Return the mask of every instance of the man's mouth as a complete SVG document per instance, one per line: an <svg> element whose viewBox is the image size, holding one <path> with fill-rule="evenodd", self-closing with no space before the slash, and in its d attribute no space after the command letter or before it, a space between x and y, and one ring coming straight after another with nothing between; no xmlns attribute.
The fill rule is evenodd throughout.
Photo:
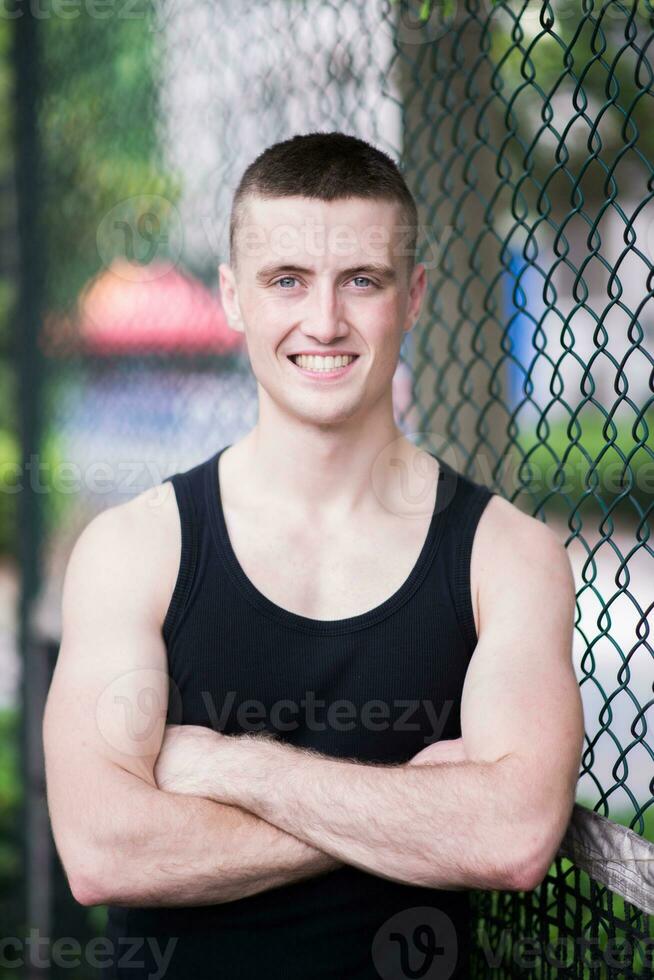
<svg viewBox="0 0 654 980"><path fill-rule="evenodd" d="M359 355L301 355L290 355L289 359L305 376L324 379L338 378L348 373Z"/></svg>

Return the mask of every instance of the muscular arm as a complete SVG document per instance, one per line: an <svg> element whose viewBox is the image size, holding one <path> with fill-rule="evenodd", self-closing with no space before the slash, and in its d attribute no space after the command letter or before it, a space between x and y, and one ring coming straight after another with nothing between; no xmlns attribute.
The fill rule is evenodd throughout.
<svg viewBox="0 0 654 980"><path fill-rule="evenodd" d="M62 643L46 706L43 725L48 803L55 842L75 898L84 905L105 903L132 906L212 904L229 901L332 870L341 862L239 807L159 791L153 775L164 732L169 690L165 648L161 634L161 611L152 598L154 581L171 557L163 553L162 514L139 498L96 516L79 537L69 561L64 585Z"/></svg>
<svg viewBox="0 0 654 980"><path fill-rule="evenodd" d="M125 906L176 906L224 903L330 871L342 863L238 807L226 806L203 799L165 794L119 768L98 767L93 802L105 814L112 808L110 819L105 820L89 808L88 817L95 823L91 839L86 828L66 845L64 832L54 832L75 899L83 905L114 904ZM115 805L121 799L129 799L129 806Z"/></svg>
<svg viewBox="0 0 654 980"><path fill-rule="evenodd" d="M390 880L438 888L512 888L531 871L523 862L522 837L509 830L525 816L510 795L517 776L509 758L493 763L460 762L417 765L371 765L328 757L309 750L254 737L222 737L214 733L214 742L198 760L193 784L209 798L240 806L347 863ZM192 726L180 726L169 733L183 743L193 737ZM173 792L188 792L183 780L173 778L169 784Z"/></svg>

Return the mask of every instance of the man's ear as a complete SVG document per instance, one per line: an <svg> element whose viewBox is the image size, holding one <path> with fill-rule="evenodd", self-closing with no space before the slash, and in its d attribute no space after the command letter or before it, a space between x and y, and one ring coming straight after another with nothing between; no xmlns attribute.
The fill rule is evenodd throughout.
<svg viewBox="0 0 654 980"><path fill-rule="evenodd" d="M415 268L412 273L409 284L409 298L406 317L404 325L404 332L407 333L413 329L418 321L427 286L426 270L423 263L419 263Z"/></svg>
<svg viewBox="0 0 654 980"><path fill-rule="evenodd" d="M238 332L243 332L243 327L238 298L234 273L231 267L226 263L221 263L218 268L219 278L219 286L222 304L225 311L230 328Z"/></svg>

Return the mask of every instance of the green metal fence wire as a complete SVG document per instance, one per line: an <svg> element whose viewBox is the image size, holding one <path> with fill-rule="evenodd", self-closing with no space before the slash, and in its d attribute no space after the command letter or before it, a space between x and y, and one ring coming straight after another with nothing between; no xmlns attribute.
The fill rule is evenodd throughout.
<svg viewBox="0 0 654 980"><path fill-rule="evenodd" d="M584 699L587 735L577 798L589 808L628 825L651 842L653 834L652 668L650 621L652 609L650 521L652 502L652 338L654 334L654 147L651 58L654 20L650 3L479 3L422 5L417 18L402 4L405 43L400 46L405 83L403 163L420 192L425 225L442 247L431 280L430 313L414 359L422 430L456 450L462 470L487 480L525 510L555 524L568 548L577 577L576 665ZM478 893L477 976L578 976L646 976L651 965L654 847L625 862L625 835L610 828L599 851L574 849L567 840L541 888L523 896ZM640 905L627 901L637 881Z"/></svg>
<svg viewBox="0 0 654 980"><path fill-rule="evenodd" d="M186 302L177 273L205 287L202 309L212 307L218 262L226 261L230 198L243 169L265 146L298 132L339 129L370 140L397 159L420 207L420 251L431 283L422 315L402 351L403 384L410 378L410 398L397 407L403 431L555 528L567 546L578 586L574 662L584 698L586 741L577 795L580 811L610 817L611 827L593 861L569 840L540 888L526 895L477 893L475 976L646 976L652 867L640 858L624 863L624 824L647 846L653 834L651 582L650 523L654 483L652 354L654 279L654 8L651 2L567 2L264 0L256 5L198 0L183 4L142 2L98 20L80 6L78 17L45 16L36 20L40 73L36 120L42 158L38 195L44 234L33 237L47 271L41 302L44 313L39 351L46 377L41 441L53 459L75 463L83 473L101 456L114 475L101 493L82 479L78 493L44 495L49 554L62 556L91 514L242 436L255 420L255 390L244 356L217 351L96 349L83 341L106 326L105 313L119 307L144 314L133 271L140 265L154 271L150 283L175 287L169 305ZM51 645L57 641L58 570L63 561L44 565L35 631ZM571 944L566 960L547 946L556 939ZM628 948L618 966L610 944L620 939ZM529 958L518 945L531 939L537 951ZM120 463L137 465L129 481ZM121 324L134 337L138 323Z"/></svg>

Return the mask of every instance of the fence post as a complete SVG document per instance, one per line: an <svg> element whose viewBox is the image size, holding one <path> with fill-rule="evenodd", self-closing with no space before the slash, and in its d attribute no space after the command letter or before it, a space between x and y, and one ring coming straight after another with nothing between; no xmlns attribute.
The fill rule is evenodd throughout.
<svg viewBox="0 0 654 980"><path fill-rule="evenodd" d="M13 320L14 344L18 380L22 491L19 496L19 561L21 580L18 621L18 646L22 661L21 694L21 760L23 796L21 820L24 876L21 906L26 930L38 930L38 936L51 940L50 875L51 852L42 749L42 714L47 688L48 672L42 644L38 644L34 635L32 611L39 586L42 538L42 493L37 492L41 482L39 471L42 425L43 367L38 340L44 304L45 254L41 220L41 190L44 177L38 129L40 74L38 24L32 5L22 5L13 21L13 59L15 94L15 186L17 203L18 273L17 301ZM26 953L25 978L50 976L49 966L38 967ZM48 954L41 959L49 962Z"/></svg>

